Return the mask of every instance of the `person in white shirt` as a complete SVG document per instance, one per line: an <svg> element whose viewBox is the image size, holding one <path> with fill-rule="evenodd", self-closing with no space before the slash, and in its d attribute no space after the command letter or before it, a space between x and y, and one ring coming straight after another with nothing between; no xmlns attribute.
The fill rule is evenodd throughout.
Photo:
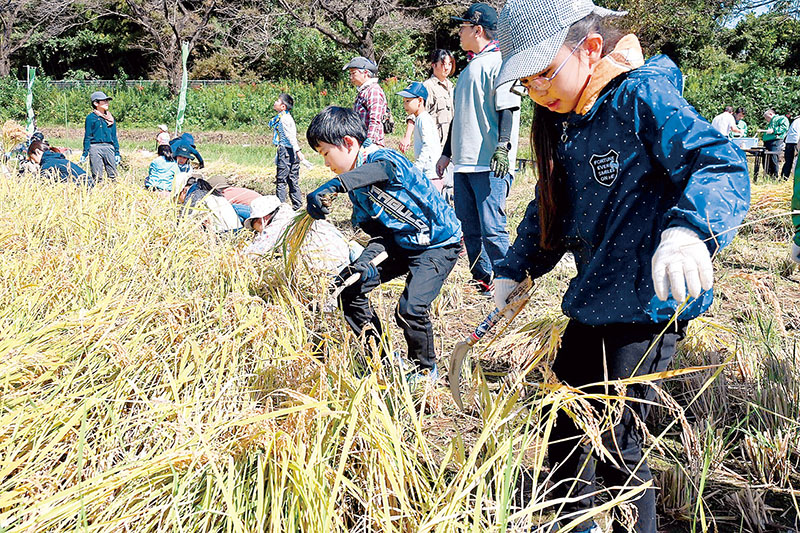
<svg viewBox="0 0 800 533"><path fill-rule="evenodd" d="M787 180L792 174L792 168L795 162L797 153L796 150L797 145L800 138L800 115L792 121L785 138L784 161L781 174Z"/></svg>
<svg viewBox="0 0 800 533"><path fill-rule="evenodd" d="M351 258L359 256L363 249L358 243L348 241L340 231L331 223L323 220L315 220L304 240L299 252L303 263L313 270L333 275L337 274L341 269L350 264ZM270 257L273 253L280 251L280 243L297 216L297 212L288 204L281 202L276 195L267 195L253 200L251 204L251 215L244 223L244 227L258 233L253 242L244 252L253 259L262 256Z"/></svg>
<svg viewBox="0 0 800 533"><path fill-rule="evenodd" d="M713 127L722 133L725 137L729 137L731 133L738 134L742 133L740 129L737 126L733 113L734 110L732 106L726 106L723 112L715 117L714 118L711 123L712 127Z"/></svg>
<svg viewBox="0 0 800 533"><path fill-rule="evenodd" d="M443 179L436 173L436 164L441 154L441 148L440 139L435 121L427 111L426 104L428 92L424 84L416 81L408 85L404 90L396 93L404 99L404 109L414 120L415 126L413 131L415 160L414 167L420 170L424 176L430 180L439 192L443 192Z"/></svg>

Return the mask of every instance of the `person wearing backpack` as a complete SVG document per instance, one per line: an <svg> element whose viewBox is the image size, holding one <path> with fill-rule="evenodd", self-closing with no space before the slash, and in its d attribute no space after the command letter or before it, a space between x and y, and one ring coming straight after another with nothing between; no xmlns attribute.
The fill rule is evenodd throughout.
<svg viewBox="0 0 800 533"><path fill-rule="evenodd" d="M349 78L352 85L359 89L352 109L357 113L365 125L368 137L373 143L382 147L385 146L385 129L393 130L394 122L388 107L385 94L378 82L377 74L378 68L376 64L365 57L357 56L342 68L349 71Z"/></svg>

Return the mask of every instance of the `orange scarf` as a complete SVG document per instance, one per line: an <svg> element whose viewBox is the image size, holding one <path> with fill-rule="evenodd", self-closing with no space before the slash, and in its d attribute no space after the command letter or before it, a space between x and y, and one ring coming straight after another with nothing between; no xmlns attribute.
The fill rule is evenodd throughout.
<svg viewBox="0 0 800 533"><path fill-rule="evenodd" d="M637 37L633 34L628 34L621 39L611 53L602 58L595 68L586 87L583 91L574 112L582 115L588 113L596 101L603 88L612 80L619 75L637 68L644 64L643 53Z"/></svg>

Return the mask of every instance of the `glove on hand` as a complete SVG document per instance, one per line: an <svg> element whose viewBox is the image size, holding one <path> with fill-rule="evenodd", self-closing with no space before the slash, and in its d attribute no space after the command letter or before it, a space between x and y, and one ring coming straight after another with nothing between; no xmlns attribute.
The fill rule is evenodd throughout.
<svg viewBox="0 0 800 533"><path fill-rule="evenodd" d="M501 311L508 303L507 298L520 283L508 278L504 278L495 278L494 283L494 295L493 295L495 306Z"/></svg>
<svg viewBox="0 0 800 533"><path fill-rule="evenodd" d="M490 168L496 177L502 177L509 171L509 150L504 146L500 146L496 148L490 162Z"/></svg>
<svg viewBox="0 0 800 533"><path fill-rule="evenodd" d="M439 177L443 177L445 171L450 162L450 158L446 156L442 155L439 159L436 164L436 172Z"/></svg>
<svg viewBox="0 0 800 533"><path fill-rule="evenodd" d="M86 157L85 155L81 155L80 159L79 160L79 164L83 164L85 163L87 158Z"/></svg>
<svg viewBox="0 0 800 533"><path fill-rule="evenodd" d="M121 161L121 159L120 155L115 155L114 160L116 165L119 165Z"/></svg>
<svg viewBox="0 0 800 533"><path fill-rule="evenodd" d="M713 283L713 267L708 249L693 230L683 227L673 227L663 231L660 243L652 259L651 271L656 295L661 301L666 301L669 296L670 292L677 301L682 302L686 296L686 288L692 297L697 298L703 290L711 290Z"/></svg>
<svg viewBox="0 0 800 533"><path fill-rule="evenodd" d="M326 196L333 193L344 192L343 186L338 178L333 178L307 195L306 200L307 204L306 209L309 215L318 220L323 219L331 212L328 207L329 201Z"/></svg>
<svg viewBox="0 0 800 533"><path fill-rule="evenodd" d="M339 287L343 285L348 278L354 274L360 274L359 280L363 283L369 280L379 277L379 272L376 266L370 262L359 260L343 268L339 273L334 280L334 284Z"/></svg>
<svg viewBox="0 0 800 533"><path fill-rule="evenodd" d="M800 264L800 246L799 246L793 241L791 244L791 252L790 259L794 262L798 264Z"/></svg>

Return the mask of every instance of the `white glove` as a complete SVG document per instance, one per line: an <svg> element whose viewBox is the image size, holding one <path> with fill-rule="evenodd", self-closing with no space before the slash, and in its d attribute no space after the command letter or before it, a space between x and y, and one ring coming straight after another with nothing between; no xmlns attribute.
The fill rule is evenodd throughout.
<svg viewBox="0 0 800 533"><path fill-rule="evenodd" d="M800 246L798 246L793 240L792 242L790 259L794 262L798 264L800 264Z"/></svg>
<svg viewBox="0 0 800 533"><path fill-rule="evenodd" d="M495 278L494 283L494 294L493 296L495 305L499 310L503 310L507 304L508 297L519 284L520 283L508 278Z"/></svg>
<svg viewBox="0 0 800 533"><path fill-rule="evenodd" d="M660 243L652 259L651 271L656 295L660 300L666 301L671 291L673 296L677 301L682 302L686 296L686 288L692 297L696 298L701 294L701 290L708 290L712 288L713 282L713 267L708 249L693 230L683 227L673 227L663 231Z"/></svg>

